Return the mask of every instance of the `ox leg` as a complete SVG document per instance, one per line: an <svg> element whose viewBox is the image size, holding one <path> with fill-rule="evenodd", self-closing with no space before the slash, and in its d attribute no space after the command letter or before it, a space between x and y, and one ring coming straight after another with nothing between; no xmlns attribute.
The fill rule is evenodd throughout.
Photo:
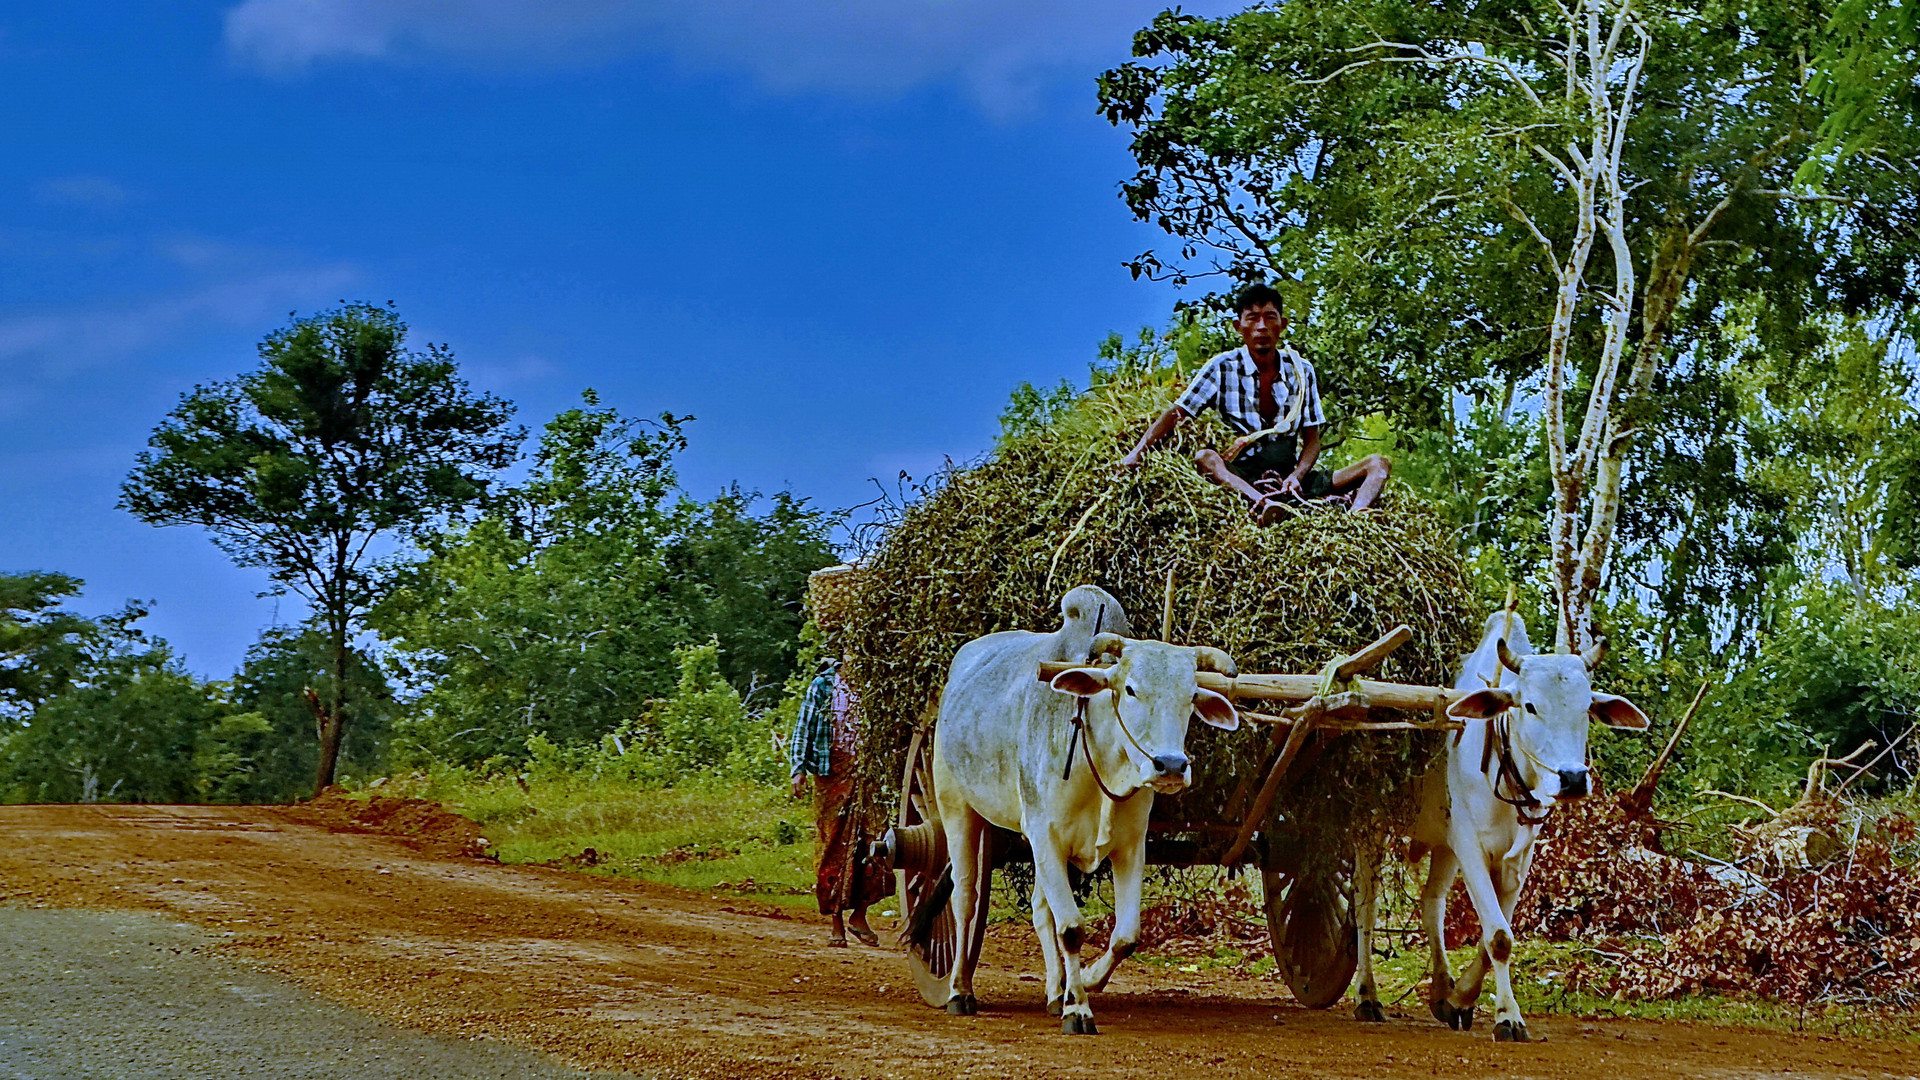
<svg viewBox="0 0 1920 1080"><path fill-rule="evenodd" d="M1451 997L1455 985L1449 970L1445 944L1445 916L1447 896L1459 871L1459 859L1448 847L1435 847L1432 852L1430 867L1421 898L1423 927L1428 941L1430 981L1428 997L1430 1010L1437 1020L1456 1030L1470 1030L1473 1020L1472 999L1468 1001L1464 1009L1455 1005Z"/></svg>
<svg viewBox="0 0 1920 1080"><path fill-rule="evenodd" d="M1084 931L1080 910L1074 897L1065 862L1047 829L1043 827L1027 833L1033 842L1036 888L1044 890L1046 904L1052 916L1063 967L1061 1018L1063 1032L1070 1034L1097 1034L1083 979L1080 952Z"/></svg>
<svg viewBox="0 0 1920 1080"><path fill-rule="evenodd" d="M1103 991L1120 963L1134 952L1140 935L1144 869L1144 849L1129 848L1114 851L1109 857L1113 868L1115 905L1115 923L1108 950L1088 970L1084 982L1089 993Z"/></svg>
<svg viewBox="0 0 1920 1080"><path fill-rule="evenodd" d="M987 883L984 879L991 869L982 858L988 823L969 807L944 818L954 882L950 903L956 927L957 945L954 967L951 973L946 1011L953 1015L973 1015L978 1010L971 982L979 958L971 946L978 932L978 900Z"/></svg>
<svg viewBox="0 0 1920 1080"><path fill-rule="evenodd" d="M1045 970L1046 1001L1048 1014L1055 1016L1061 1015L1064 975L1057 930L1043 890L1036 881L1031 898L1033 924L1043 955Z"/></svg>
<svg viewBox="0 0 1920 1080"><path fill-rule="evenodd" d="M1494 1037L1496 1041L1530 1041L1511 988L1509 962L1513 941L1509 915L1518 891L1518 868L1509 869L1503 862L1497 866L1483 858L1468 861L1462 868L1462 874L1482 925L1481 953L1474 966L1473 994L1477 998L1486 969L1491 966L1496 985ZM1456 1000L1467 987L1463 986L1456 989Z"/></svg>
<svg viewBox="0 0 1920 1080"><path fill-rule="evenodd" d="M1377 920L1377 887L1381 858L1373 852L1361 850L1356 852L1354 889L1355 893L1354 914L1357 928L1358 980L1356 1018L1363 1021L1384 1022L1385 1015L1379 1000L1373 970L1371 939Z"/></svg>

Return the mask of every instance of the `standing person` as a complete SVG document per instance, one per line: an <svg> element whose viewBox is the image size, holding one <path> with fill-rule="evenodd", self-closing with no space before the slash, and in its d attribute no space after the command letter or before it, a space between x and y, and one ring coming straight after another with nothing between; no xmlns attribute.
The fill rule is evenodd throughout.
<svg viewBox="0 0 1920 1080"><path fill-rule="evenodd" d="M886 874L870 864L866 856L870 838L856 775L858 744L857 701L834 660L828 659L804 695L790 746L791 777L795 798L804 792L807 775L813 777L816 830L816 897L820 912L832 918L829 946L846 947L848 932L868 946L878 946L878 938L867 923L866 908L887 895L893 885Z"/></svg>
<svg viewBox="0 0 1920 1080"><path fill-rule="evenodd" d="M1223 454L1207 447L1195 454L1195 464L1204 475L1246 498L1256 521L1265 526L1286 512L1289 503L1331 497L1348 501L1354 510L1364 510L1374 503L1390 472L1390 460L1377 454L1329 474L1312 469L1320 453L1320 430L1324 422L1315 369L1284 338L1288 322L1281 310L1281 295L1267 284L1253 284L1241 292L1235 302L1235 325L1244 347L1217 355L1201 368L1179 400L1152 423L1133 450L1120 460L1121 467L1137 468L1150 448L1168 436L1184 420L1212 407L1236 436Z"/></svg>

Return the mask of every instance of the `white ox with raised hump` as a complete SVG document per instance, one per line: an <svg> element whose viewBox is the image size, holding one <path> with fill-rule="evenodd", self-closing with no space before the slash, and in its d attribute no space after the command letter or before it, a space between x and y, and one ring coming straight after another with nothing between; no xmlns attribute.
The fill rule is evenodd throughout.
<svg viewBox="0 0 1920 1080"><path fill-rule="evenodd" d="M1479 648L1467 657L1456 689L1464 693L1447 711L1468 724L1450 738L1443 760L1422 780L1421 806L1412 831L1411 860L1431 851L1432 862L1422 896L1422 922L1430 946L1429 1006L1435 1018L1457 1030L1469 1030L1488 968L1494 972L1496 990L1494 1034L1495 1041L1528 1041L1529 1036L1511 987L1509 963L1513 942L1510 918L1530 867L1534 843L1555 801L1585 797L1591 788L1586 757L1589 721L1630 729L1646 729L1648 719L1627 699L1591 690L1590 675L1605 651L1602 643L1582 654L1534 654L1519 615L1497 611L1487 622ZM1370 938L1376 915L1377 858L1358 858L1355 913L1359 935L1359 1002L1356 1013L1361 1020L1385 1020L1373 977ZM1457 873L1463 878L1482 928L1481 951L1456 983L1449 974L1444 946L1445 901Z"/></svg>
<svg viewBox="0 0 1920 1080"><path fill-rule="evenodd" d="M978 891L986 885L988 825L1018 831L1031 843L1035 872L1031 914L1045 958L1049 1011L1059 1010L1067 1034L1096 1034L1089 994L1104 988L1116 965L1132 952L1138 938L1147 823L1155 792L1180 792L1192 776L1185 746L1190 717L1229 730L1238 726L1238 714L1226 698L1196 685L1200 669L1233 674L1231 660L1219 650L1128 638L1116 633L1087 634L1087 613L1103 609L1102 628L1126 625L1118 602L1098 588L1081 585L1061 601L1066 625L1054 635L1011 630L978 638L957 650L941 700L931 763L935 801L953 868L952 908L962 942L971 939ZM1083 920L1070 883L1069 867L1092 872L1103 859L1112 861L1116 921L1108 950L1091 966L1082 966ZM977 1008L972 989L975 957L963 948L950 976L947 1012L970 1015ZM1085 663L1042 684L1035 675L1042 659Z"/></svg>

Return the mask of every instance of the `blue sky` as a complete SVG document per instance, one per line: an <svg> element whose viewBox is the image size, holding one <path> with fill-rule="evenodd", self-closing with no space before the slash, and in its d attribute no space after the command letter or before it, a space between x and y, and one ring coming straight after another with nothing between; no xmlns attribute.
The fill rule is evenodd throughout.
<svg viewBox="0 0 1920 1080"><path fill-rule="evenodd" d="M150 623L203 675L226 677L264 625L300 617L296 601L257 600L264 576L232 567L202 532L151 528L114 509L118 484L154 425L188 388L251 368L263 333L339 300L393 301L419 341L450 343L475 385L513 399L533 428L593 387L623 412L696 415L682 478L696 496L733 481L766 491L788 488L830 508L864 501L878 478L981 454L1008 393L1021 380L1079 379L1104 335L1162 321L1176 297L1165 287L1131 281L1120 263L1158 239L1126 214L1116 187L1131 172L1125 136L1094 113L1094 75L1126 58L1131 34L1164 5L1150 0L710 0L698 5L608 0L228 0L204 3L28 4L0 1L0 8L0 501L0 570L59 570L88 580L82 611L104 612L131 598L155 602Z"/></svg>

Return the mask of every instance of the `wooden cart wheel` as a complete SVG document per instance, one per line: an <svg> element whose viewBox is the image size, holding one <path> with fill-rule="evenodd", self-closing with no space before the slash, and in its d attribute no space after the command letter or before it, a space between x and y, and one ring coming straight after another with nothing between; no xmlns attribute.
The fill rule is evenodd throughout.
<svg viewBox="0 0 1920 1080"><path fill-rule="evenodd" d="M1306 1008L1326 1009L1341 1000L1358 966L1356 926L1344 880L1321 871L1298 877L1279 866L1263 868L1264 905L1275 958L1294 998Z"/></svg>
<svg viewBox="0 0 1920 1080"><path fill-rule="evenodd" d="M904 867L895 871L899 910L906 925L927 905L938 904L923 943L907 942L907 958L916 987L927 1004L937 1008L946 1006L950 979L961 946L950 900L951 882L946 859L935 869ZM896 828L907 828L936 820L931 769L931 741L925 731L915 733L908 750L902 777ZM984 935L989 889L980 889L976 932L967 946L969 954L977 961Z"/></svg>

